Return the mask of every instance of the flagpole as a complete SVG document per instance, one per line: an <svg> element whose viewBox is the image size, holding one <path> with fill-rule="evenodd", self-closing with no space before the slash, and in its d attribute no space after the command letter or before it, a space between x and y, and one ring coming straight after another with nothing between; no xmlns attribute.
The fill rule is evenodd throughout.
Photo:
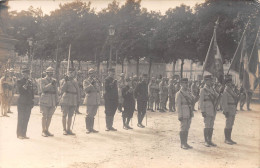
<svg viewBox="0 0 260 168"><path fill-rule="evenodd" d="M209 57L210 47L211 47L214 40L214 37L216 33L216 29L218 24L219 24L219 16L217 20L215 23L213 34L213 36L212 36L208 51L207 52L203 67L202 73L202 77L203 77L205 69L205 64L207 61Z"/></svg>
<svg viewBox="0 0 260 168"><path fill-rule="evenodd" d="M258 30L256 36L256 38L254 42L254 44L252 50L250 54L249 60L249 62L253 54L256 44L258 40L258 36L260 28L260 27L259 25Z"/></svg>
<svg viewBox="0 0 260 168"><path fill-rule="evenodd" d="M68 60L67 65L67 76L69 72L70 59L71 45L70 43L69 48Z"/></svg>
<svg viewBox="0 0 260 168"><path fill-rule="evenodd" d="M240 40L237 48L235 52L232 60L228 70L227 75L228 75L232 64L234 60L234 56L235 57L237 52L238 52L239 47L242 42L243 36L244 38L245 33L250 21L250 17L249 19L244 30Z"/></svg>

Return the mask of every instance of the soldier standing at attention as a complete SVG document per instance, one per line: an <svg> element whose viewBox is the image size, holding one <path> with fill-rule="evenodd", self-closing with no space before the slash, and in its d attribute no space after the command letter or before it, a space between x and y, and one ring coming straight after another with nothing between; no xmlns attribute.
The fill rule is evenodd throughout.
<svg viewBox="0 0 260 168"><path fill-rule="evenodd" d="M111 68L110 68L108 72L108 76L105 80L105 91L104 95L105 105L106 123L106 131L116 131L118 130L113 127L114 116L116 111L118 107L118 90L117 81L115 78L115 69Z"/></svg>
<svg viewBox="0 0 260 168"><path fill-rule="evenodd" d="M119 100L118 108L119 112L122 112L122 106L123 102L122 89L125 85L125 77L124 73L121 73L120 75L120 79L118 81L118 95L119 99L118 102Z"/></svg>
<svg viewBox="0 0 260 168"><path fill-rule="evenodd" d="M98 106L100 105L100 91L101 89L98 82L95 78L95 70L90 68L88 72L89 78L83 81L83 88L85 92L86 97L85 95L84 103L82 104L86 104L87 107L86 112L87 114L85 120L87 132L86 133L88 134L92 132L95 133L99 133L92 127L94 127L94 123L95 117L97 113Z"/></svg>
<svg viewBox="0 0 260 168"><path fill-rule="evenodd" d="M175 110L175 93L176 95L175 91L175 87L173 82L174 82L172 78L169 82L168 89L169 104L169 112L174 112Z"/></svg>
<svg viewBox="0 0 260 168"><path fill-rule="evenodd" d="M44 137L53 136L53 134L49 132L49 128L53 114L54 114L56 107L58 104L58 103L57 83L55 79L53 79L54 70L52 67L48 67L46 70L46 72L47 76L45 78L41 79L40 90L41 95L39 103L40 104L40 108L42 115L42 136Z"/></svg>
<svg viewBox="0 0 260 168"><path fill-rule="evenodd" d="M148 78L147 74L143 74L143 76L141 82L139 82L134 91L135 98L137 99L137 103L138 117L138 122L137 126L141 128L143 128L145 127L142 123L144 117L146 113L148 97L148 86L147 82Z"/></svg>
<svg viewBox="0 0 260 168"><path fill-rule="evenodd" d="M157 85L155 79L155 77L152 77L150 82L148 86L148 90L149 102L149 107L150 105L149 110L150 108L151 112L156 112L153 110L154 102L155 104L156 95L156 91Z"/></svg>
<svg viewBox="0 0 260 168"><path fill-rule="evenodd" d="M194 98L195 96L195 100L193 106L193 111L197 111L195 109L195 104L199 99L199 91L200 93L199 88L197 81L194 81L191 86L191 92L193 96Z"/></svg>
<svg viewBox="0 0 260 168"><path fill-rule="evenodd" d="M76 74L75 73L75 69L73 68L69 68L69 72L61 82L60 93L61 91L61 98L60 103L62 112L63 112L62 116L63 132L64 135L75 135L71 130L72 118L76 108L79 105L80 101L80 91L76 80L74 79ZM68 116L68 120L67 118Z"/></svg>
<svg viewBox="0 0 260 168"><path fill-rule="evenodd" d="M17 134L17 138L22 139L28 139L30 138L26 136L27 128L29 120L31 113L31 109L32 109L34 105L34 100L33 102L34 96L33 85L31 81L29 80L29 76L30 70L27 68L23 68L22 71L22 79L18 80L17 83L18 91L19 95L17 105L18 111L18 115Z"/></svg>
<svg viewBox="0 0 260 168"><path fill-rule="evenodd" d="M236 114L237 102L238 104L239 97L234 91L232 87L232 76L230 75L226 75L226 77L225 81L226 85L225 89L223 93L222 99L223 113L225 115L226 119L226 125L224 130L225 138L225 143L230 145L237 144L231 139L231 135L234 122Z"/></svg>
<svg viewBox="0 0 260 168"><path fill-rule="evenodd" d="M181 148L184 149L192 148L192 146L188 145L187 141L188 137L188 134L191 122L191 118L194 116L192 108L193 104L193 100L194 101L191 94L188 89L188 78L182 78L180 81L181 89L177 92L176 97L176 107L178 115L178 119L180 122L180 132Z"/></svg>
<svg viewBox="0 0 260 168"><path fill-rule="evenodd" d="M205 147L216 146L217 145L212 142L212 138L214 123L216 115L216 100L218 96L218 95L213 89L213 79L211 75L205 75L204 78L205 86L201 89L200 94L200 98L199 102L202 115L204 118L204 122L205 126L204 131Z"/></svg>
<svg viewBox="0 0 260 168"><path fill-rule="evenodd" d="M134 129L129 126L130 119L134 116L133 115L135 109L135 105L134 92L130 79L126 79L126 84L122 89L123 103L123 105L124 109L122 113L123 123L123 128L127 130L130 129Z"/></svg>
<svg viewBox="0 0 260 168"><path fill-rule="evenodd" d="M80 91L80 97L83 98L85 94L84 95L83 86L83 75L82 71L79 70L77 73L76 77L77 81ZM79 104L76 108L75 113L78 114L82 114L79 110Z"/></svg>
<svg viewBox="0 0 260 168"><path fill-rule="evenodd" d="M167 110L166 107L166 103L168 95L168 87L166 82L166 78L164 76L163 78L159 85L159 88L160 92L159 90L160 98L160 108L161 108L160 112L165 112Z"/></svg>
<svg viewBox="0 0 260 168"><path fill-rule="evenodd" d="M16 87L17 78L16 78L14 74L14 70L12 67L9 71L10 76L11 80L12 85L11 83L12 88L11 93L12 93L8 103L8 109L7 113L13 113L10 109L11 104L15 93Z"/></svg>
<svg viewBox="0 0 260 168"><path fill-rule="evenodd" d="M11 77L10 78L9 70L5 70L5 74L4 75L0 80L0 87L1 103L1 113L2 115L0 116L10 117L7 115L8 109L9 108L10 110L10 105L13 94L13 90L14 84Z"/></svg>

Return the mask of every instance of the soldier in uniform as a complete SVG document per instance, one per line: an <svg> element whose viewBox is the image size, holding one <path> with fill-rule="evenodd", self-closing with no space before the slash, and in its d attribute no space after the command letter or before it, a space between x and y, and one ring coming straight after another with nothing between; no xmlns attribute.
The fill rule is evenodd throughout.
<svg viewBox="0 0 260 168"><path fill-rule="evenodd" d="M240 95L240 110L243 111L244 111L243 107L246 101L246 95L245 90L241 84L241 86L239 91Z"/></svg>
<svg viewBox="0 0 260 168"><path fill-rule="evenodd" d="M172 78L169 82L168 89L169 104L169 112L173 112L176 111L175 108L175 97L176 93L175 90L174 81Z"/></svg>
<svg viewBox="0 0 260 168"><path fill-rule="evenodd" d="M81 98L84 97L85 93L84 95L83 86L83 75L82 71L79 70L77 73L77 77L75 78L77 78L77 82L80 90L80 96ZM79 104L76 108L75 113L79 114L83 114L80 112L79 111Z"/></svg>
<svg viewBox="0 0 260 168"><path fill-rule="evenodd" d="M160 108L161 108L160 112L165 112L167 110L166 107L166 103L168 95L168 87L166 82L166 78L164 76L163 78L159 85L159 89L160 101Z"/></svg>
<svg viewBox="0 0 260 168"><path fill-rule="evenodd" d="M118 107L118 90L117 81L115 78L115 69L111 68L110 68L108 73L108 77L105 80L105 91L104 95L105 105L106 123L106 131L116 131L118 130L113 127L114 116L116 111Z"/></svg>
<svg viewBox="0 0 260 168"><path fill-rule="evenodd" d="M9 100L8 105L8 109L7 113L13 113L10 109L11 103L13 99L16 89L16 84L17 80L14 74L14 70L12 67L9 71L10 76L11 80L12 85L11 83L12 88L11 92L12 94Z"/></svg>
<svg viewBox="0 0 260 168"><path fill-rule="evenodd" d="M157 94L156 96L156 92L157 86L156 82L155 77L152 77L150 82L148 86L149 103L150 108L149 106L149 109L153 112L155 112L153 109Z"/></svg>
<svg viewBox="0 0 260 168"><path fill-rule="evenodd" d="M11 76L10 78L9 70L6 70L4 75L0 80L0 87L1 103L1 116L8 117L10 117L7 115L8 109L9 108L10 110L10 105L13 94L14 83L13 82Z"/></svg>
<svg viewBox="0 0 260 168"><path fill-rule="evenodd" d="M200 93L200 97L199 102L202 115L204 118L204 123L205 125L204 132L205 146L209 147L211 146L215 146L217 145L212 142L212 138L214 123L216 115L216 100L218 96L218 95L213 89L213 79L211 75L205 75L204 78L205 86L201 89Z"/></svg>
<svg viewBox="0 0 260 168"><path fill-rule="evenodd" d="M250 89L248 90L246 90L246 96L247 110L250 111L251 111L250 106L251 100L253 95L253 91Z"/></svg>
<svg viewBox="0 0 260 168"><path fill-rule="evenodd" d="M142 123L144 117L146 113L148 97L148 86L147 82L148 78L147 74L143 74L141 83L140 81L134 91L135 98L137 99L137 103L138 117L138 122L137 126L141 128L143 128L145 127Z"/></svg>
<svg viewBox="0 0 260 168"><path fill-rule="evenodd" d="M22 79L18 80L17 83L17 84L19 95L17 103L18 113L17 135L17 138L22 139L29 139L26 134L29 120L31 113L31 109L32 109L34 105L34 100L33 102L34 96L33 85L31 81L29 78L30 70L27 68L23 68L22 71Z"/></svg>
<svg viewBox="0 0 260 168"><path fill-rule="evenodd" d="M191 92L193 96L194 98L195 96L195 100L193 106L193 111L197 111L195 109L195 104L199 99L199 91L200 93L199 89L199 85L198 87L197 81L194 81L191 86Z"/></svg>
<svg viewBox="0 0 260 168"><path fill-rule="evenodd" d="M75 135L71 130L72 118L76 108L79 105L80 101L80 90L77 82L75 79L76 74L75 73L75 69L73 68L69 68L69 72L61 82L60 88L61 98L60 103L62 112L63 112L62 116L63 134L66 135ZM67 118L68 116L68 120Z"/></svg>
<svg viewBox="0 0 260 168"><path fill-rule="evenodd" d="M92 132L93 133L99 133L92 127L94 127L94 123L95 117L97 113L98 108L100 104L100 93L101 87L95 77L95 70L93 69L89 69L88 74L89 75L88 79L84 80L83 83L83 87L85 94L84 104L87 106L86 113L87 114L85 120L87 132L86 133L88 134Z"/></svg>
<svg viewBox="0 0 260 168"><path fill-rule="evenodd" d="M40 92L41 94L39 104L40 104L40 108L42 115L42 136L44 137L53 136L53 134L49 132L49 128L51 121L53 115L57 105L58 105L58 100L57 83L55 79L53 78L54 70L52 67L48 67L46 70L46 77L40 80Z"/></svg>
<svg viewBox="0 0 260 168"><path fill-rule="evenodd" d="M160 110L160 100L159 91L160 93L159 89L159 85L161 81L159 78L156 80L155 96L155 106L157 110Z"/></svg>
<svg viewBox="0 0 260 168"><path fill-rule="evenodd" d="M223 93L222 99L223 113L225 115L226 119L226 125L224 131L225 139L225 143L232 145L237 143L231 139L231 135L236 113L237 104L239 99L238 95L235 93L232 87L232 76L230 75L226 75L226 77L225 81L226 85L225 89Z"/></svg>
<svg viewBox="0 0 260 168"><path fill-rule="evenodd" d="M130 129L134 129L130 127L129 124L130 121L133 116L133 115L135 108L135 107L134 90L131 83L130 79L126 79L126 84L122 89L123 103L123 105L124 109L122 113L123 123L123 128L127 130Z"/></svg>
<svg viewBox="0 0 260 168"><path fill-rule="evenodd" d="M121 73L120 75L120 79L118 81L118 95L119 99L118 102L119 100L118 107L119 112L122 112L123 98L122 93L122 89L125 85L125 77L124 73Z"/></svg>
<svg viewBox="0 0 260 168"><path fill-rule="evenodd" d="M178 119L180 122L180 132L181 148L184 149L192 148L187 142L189 129L190 127L191 122L191 118L194 116L192 108L193 104L193 100L194 101L192 96L188 89L188 78L182 78L180 81L181 85L181 89L177 92L176 97L176 106L178 114Z"/></svg>

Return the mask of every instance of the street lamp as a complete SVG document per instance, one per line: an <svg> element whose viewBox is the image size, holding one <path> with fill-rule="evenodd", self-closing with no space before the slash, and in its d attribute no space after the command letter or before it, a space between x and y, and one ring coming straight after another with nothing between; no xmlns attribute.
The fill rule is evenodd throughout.
<svg viewBox="0 0 260 168"><path fill-rule="evenodd" d="M32 50L33 41L32 37L31 37L27 39L27 41L29 45L30 49L29 47L29 53L28 62L31 68L32 68ZM31 69L30 74L30 78L31 76L32 69Z"/></svg>
<svg viewBox="0 0 260 168"><path fill-rule="evenodd" d="M112 61L111 63L112 59L112 42L110 39L110 49L109 64L109 68L113 67L112 66ZM115 33L115 29L113 25L110 25L109 28L109 35L112 39L112 35L113 37Z"/></svg>

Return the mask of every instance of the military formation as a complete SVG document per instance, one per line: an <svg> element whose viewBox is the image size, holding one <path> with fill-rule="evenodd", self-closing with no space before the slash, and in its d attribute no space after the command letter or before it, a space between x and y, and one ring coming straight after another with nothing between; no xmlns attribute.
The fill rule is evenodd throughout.
<svg viewBox="0 0 260 168"><path fill-rule="evenodd" d="M107 76L104 80L104 82L100 82L97 72L93 69L88 69L88 77L84 79L82 72L76 72L74 68L69 68L62 81L57 81L54 77L54 68L48 67L45 72L37 82L39 98L39 105L42 118L42 137L49 137L54 136L49 129L53 115L57 107L61 105L63 133L65 135L75 135L73 131L76 114L80 114L79 107L82 103L81 101L84 96L83 105L86 105L86 114L85 121L87 134L99 132L94 129L95 118L99 120L99 107L104 99L106 131L118 131L113 125L116 112L122 113L123 130L133 129L129 124L135 111L137 111L137 127L144 128L147 126L147 111L164 113L168 111L177 113L180 124L180 130L179 134L182 149L189 149L193 147L187 143L190 126L194 115L194 111L200 110L204 121L204 131L205 147L213 147L217 146L212 140L216 115L218 110L222 111L226 118L226 122L224 130L225 139L225 143L230 145L237 144L231 138L232 129L234 124L238 104L240 101L240 110L242 110L245 103L247 104L247 110L250 110L250 101L252 97L252 92L243 90L243 87L238 88L234 83L231 75L225 75L225 84L220 84L210 75L205 75L201 81L191 81L186 78L181 78L177 75L173 76L169 79L161 76L157 78L153 77L149 78L147 74L143 74L140 78L136 76L131 77L127 77L122 73L117 81L114 68L109 68ZM22 139L28 139L26 132L32 109L34 105L34 82L30 77L30 70L25 67L21 69L22 78L18 79L14 76L14 69L6 70L0 81L1 109L1 117L9 117L7 113L11 113L10 106L14 95L17 91L19 95L17 102L18 115L17 130L17 138ZM198 110L195 109L195 103L198 103Z"/></svg>

